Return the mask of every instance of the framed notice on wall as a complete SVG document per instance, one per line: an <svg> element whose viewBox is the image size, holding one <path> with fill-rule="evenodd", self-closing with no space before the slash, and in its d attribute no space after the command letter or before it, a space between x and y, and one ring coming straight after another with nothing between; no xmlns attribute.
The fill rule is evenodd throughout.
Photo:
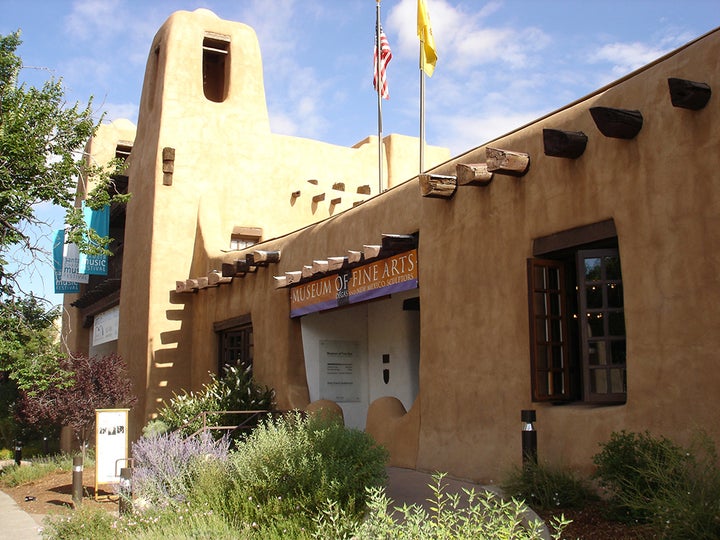
<svg viewBox="0 0 720 540"><path fill-rule="evenodd" d="M320 372L319 376L320 386L320 398L338 402L361 402L361 380L358 342L350 341L320 340Z"/></svg>
<svg viewBox="0 0 720 540"><path fill-rule="evenodd" d="M120 468L128 466L128 415L129 409L96 409L96 450L95 483L95 495L97 499L98 487L102 485L113 485L119 483Z"/></svg>

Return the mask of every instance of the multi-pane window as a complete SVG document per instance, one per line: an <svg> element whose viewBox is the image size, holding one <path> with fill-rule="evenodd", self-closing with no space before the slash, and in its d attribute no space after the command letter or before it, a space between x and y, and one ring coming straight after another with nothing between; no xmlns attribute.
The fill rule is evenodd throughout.
<svg viewBox="0 0 720 540"><path fill-rule="evenodd" d="M249 316L218 323L216 323L215 328L219 338L218 374L222 374L224 366L235 366L252 372L253 358L253 329Z"/></svg>
<svg viewBox="0 0 720 540"><path fill-rule="evenodd" d="M618 250L584 250L577 253L578 278L579 316L584 374L584 393L593 401L624 401L626 394L626 344L622 278Z"/></svg>
<svg viewBox="0 0 720 540"><path fill-rule="evenodd" d="M599 403L625 403L627 395L626 341L622 274L616 237L569 248L565 246L555 251L543 253L543 258L528 259L528 279L532 389L533 400L555 402L580 401ZM583 238L576 230L568 238ZM553 238L547 243L557 242L557 238Z"/></svg>
<svg viewBox="0 0 720 540"><path fill-rule="evenodd" d="M566 400L572 398L571 383L570 379L571 373L568 358L568 340L565 289L564 266L560 261L531 259L529 263L531 314L531 340L533 348L532 360L533 382L533 397L537 400Z"/></svg>

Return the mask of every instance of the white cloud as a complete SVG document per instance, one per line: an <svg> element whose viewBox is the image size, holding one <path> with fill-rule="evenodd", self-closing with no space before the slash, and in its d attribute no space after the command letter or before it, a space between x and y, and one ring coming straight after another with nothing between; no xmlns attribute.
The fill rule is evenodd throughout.
<svg viewBox="0 0 720 540"><path fill-rule="evenodd" d="M437 141L427 141L432 144L436 144L450 149L452 155L457 155L468 150L485 144L496 138L512 131L538 118L540 114L536 111L528 111L521 113L502 112L498 111L486 112L473 115L462 114L450 115L435 119L434 122L442 124L444 127Z"/></svg>
<svg viewBox="0 0 720 540"><path fill-rule="evenodd" d="M438 62L443 62L447 69L459 71L475 66L502 61L506 67L519 68L526 66L530 57L548 44L550 39L542 30L533 27L517 28L491 18L503 7L501 2L489 2L476 11L465 11L462 5L452 6L445 0L439 0L432 3L432 10L428 9L439 58ZM403 0L390 11L388 17L389 26L398 36L398 48L401 54L413 57L418 55L417 18L417 0Z"/></svg>
<svg viewBox="0 0 720 540"><path fill-rule="evenodd" d="M131 121L132 123L137 125L137 118L139 109L139 105L136 103L113 103L108 102L100 104L96 104L102 112L106 112L105 121L111 121L123 118Z"/></svg>
<svg viewBox="0 0 720 540"><path fill-rule="evenodd" d="M78 0L73 3L71 12L66 19L66 31L83 40L106 40L122 31L123 27L119 22L123 17L125 9L119 0Z"/></svg>
<svg viewBox="0 0 720 540"><path fill-rule="evenodd" d="M613 73L620 75L633 71L649 63L665 54L670 49L664 48L660 48L638 42L630 43L621 43L618 42L605 45L599 48L595 54L589 59L593 62L605 62L613 64Z"/></svg>

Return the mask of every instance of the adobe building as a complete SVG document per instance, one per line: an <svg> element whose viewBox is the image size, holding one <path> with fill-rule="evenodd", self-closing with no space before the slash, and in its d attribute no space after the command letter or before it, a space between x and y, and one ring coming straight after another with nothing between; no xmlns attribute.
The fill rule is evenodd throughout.
<svg viewBox="0 0 720 540"><path fill-rule="evenodd" d="M489 482L521 460L521 411L535 412L539 459L590 472L594 455L614 430L649 431L685 444L700 428L720 443L715 411L720 405L718 359L720 314L713 307L720 283L715 267L720 239L720 104L711 89L720 87L720 31L711 32L649 65L543 118L413 176L416 154L404 161L417 142L394 136L385 141L390 189L353 206L356 187L374 183L377 154L370 141L350 149L270 134L267 124L257 43L251 28L200 12L174 14L160 30L151 48L136 136L127 173L132 201L127 205L116 347L129 364L142 400L134 416L136 434L160 401L179 388L198 388L224 362L252 362L255 379L276 389L279 408L303 408L331 400L341 407L347 425L367 430L390 449L391 464ZM202 44L229 52L224 102L209 98L197 80L203 57ZM329 210L328 199L349 205ZM332 188L337 181L345 185L341 195Z"/></svg>
<svg viewBox="0 0 720 540"><path fill-rule="evenodd" d="M162 402L181 390L200 387L218 367L217 344L206 350L195 348L193 315L173 298L178 277L212 272L209 261L270 238L276 238L349 209L378 194L378 138L370 136L350 148L271 133L265 98L259 42L252 27L220 19L205 8L191 12L177 11L160 28L150 48L142 94L137 128L125 119L103 125L85 149L91 163L101 164L116 156L126 159L126 175L115 178L114 189L132 194L129 204L111 207L110 237L114 238L106 276L92 275L78 294L66 294L63 339L68 350L100 355L117 352L128 362L139 398L131 425L136 435ZM396 134L382 138L382 189L398 184L416 173L419 160L419 139ZM292 379L266 382L277 386L280 407L301 407L307 403L307 391L294 386L306 384ZM425 160L433 165L449 158L448 149L426 146ZM79 195L87 190L92 189L92 178L78 184Z"/></svg>

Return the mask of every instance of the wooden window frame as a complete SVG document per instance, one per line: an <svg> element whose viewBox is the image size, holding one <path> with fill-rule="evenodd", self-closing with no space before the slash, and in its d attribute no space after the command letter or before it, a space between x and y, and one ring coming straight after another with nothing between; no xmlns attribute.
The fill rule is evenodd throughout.
<svg viewBox="0 0 720 540"><path fill-rule="evenodd" d="M219 322L214 324L214 330L218 336L218 374L222 377L224 365L244 366L252 372L254 357L254 350L253 327L250 315L243 316L234 318ZM240 357L240 361L228 362L228 353L241 350ZM240 339L240 346L238 347L232 342L239 337ZM236 356L234 360L239 360Z"/></svg>
<svg viewBox="0 0 720 540"><path fill-rule="evenodd" d="M540 402L579 402L610 405L627 403L627 363L626 359L627 333L624 327L624 298L621 307L608 307L607 292L603 287L603 307L588 310L591 314L605 316L611 313L622 313L623 335L611 335L605 319L603 336L590 336L587 325L580 324L580 319L588 317L585 294L584 272L578 270L585 265L580 256L616 256L621 265L615 222L611 219L535 239L533 243L533 258L527 259L528 299L532 401ZM536 275L538 268L552 268L560 274L555 288L537 282ZM595 392L590 384L591 373L605 370L608 392ZM604 343L605 347L599 346L594 349L604 351L607 363L591 364L591 343ZM618 279L602 279L596 284L604 287L609 284L622 286L621 272ZM555 310L560 309L561 320L554 314L549 302L552 297L556 302ZM613 351L622 350L623 362L614 362ZM618 381L620 375L622 392L612 392ZM548 335L553 323L557 330L553 336ZM613 349L621 341L624 346ZM552 363L553 358L561 360ZM615 378L611 379L611 370Z"/></svg>
<svg viewBox="0 0 720 540"><path fill-rule="evenodd" d="M618 249L601 249L578 250L576 266L578 270L578 313L581 335L581 349L584 397L586 402L614 404L625 403L627 398L627 362L613 362L613 344L622 343L626 345L626 331L624 321L624 306L610 306L608 298L608 290L618 286L622 288L622 275L620 270L619 277L613 278L606 275L605 258L616 257L620 263ZM595 392L591 383L596 373L604 372L604 383L608 389L618 382L613 382L613 373L622 378L623 392ZM601 258L601 274L598 279L586 280L580 269L584 264L584 259ZM588 307L587 302L587 295L583 292L590 287L598 289L601 303L600 307ZM583 322L591 317L601 320L602 334L594 336L590 331L590 325ZM613 334L611 322L613 315L623 315L623 334ZM605 359L596 363L590 361L591 353L590 348L592 344Z"/></svg>
<svg viewBox="0 0 720 540"><path fill-rule="evenodd" d="M545 259L528 259L528 294L529 311L532 395L533 401L566 402L574 399L571 366L568 349L567 304L567 296L565 288L565 264L561 261ZM557 272L557 277L551 285L550 278L551 272ZM543 276L542 284L537 278L540 271Z"/></svg>

